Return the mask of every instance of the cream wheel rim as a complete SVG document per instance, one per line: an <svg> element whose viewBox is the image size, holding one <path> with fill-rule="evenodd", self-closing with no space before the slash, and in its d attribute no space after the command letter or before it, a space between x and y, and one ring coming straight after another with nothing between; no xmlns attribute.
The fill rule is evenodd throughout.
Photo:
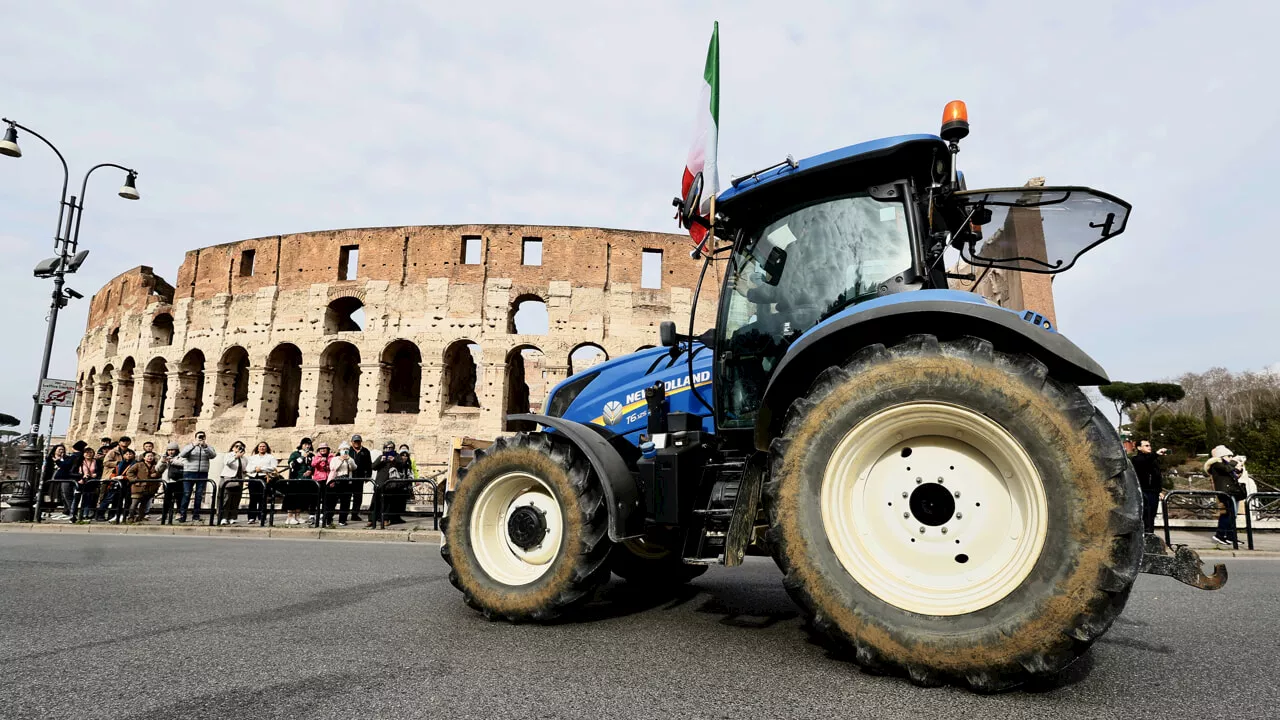
<svg viewBox="0 0 1280 720"><path fill-rule="evenodd" d="M563 514L559 503L547 483L527 473L513 472L499 476L482 488L476 500L470 530L470 541L479 565L494 580L505 585L516 586L532 583L546 573L559 553L564 533ZM546 532L534 545L527 537L513 536L511 524L513 515L518 513L531 517L539 517Z"/></svg>
<svg viewBox="0 0 1280 720"><path fill-rule="evenodd" d="M955 405L922 401L895 406L878 412L858 423L840 441L826 464L821 491L821 514L826 536L845 570L867 591L899 609L927 615L950 616L974 612L998 602L1019 587L1037 563L1046 539L1048 512L1042 478L1024 448L1007 430L983 415Z"/></svg>

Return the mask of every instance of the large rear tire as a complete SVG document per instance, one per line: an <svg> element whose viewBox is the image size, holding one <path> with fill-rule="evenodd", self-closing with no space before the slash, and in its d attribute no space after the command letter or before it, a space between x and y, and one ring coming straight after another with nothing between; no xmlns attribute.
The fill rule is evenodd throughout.
<svg viewBox="0 0 1280 720"><path fill-rule="evenodd" d="M933 336L917 336L887 350L881 344L863 349L846 366L828 368L789 410L785 431L771 446L771 478L764 491L771 522L770 543L790 594L807 612L818 635L868 669L906 675L919 684L961 683L981 692L1004 689L1067 666L1107 629L1123 608L1137 573L1143 548L1137 482L1115 431L1078 388L1048 378L1045 366L1031 357L995 352L989 342L972 338L940 343Z"/></svg>
<svg viewBox="0 0 1280 720"><path fill-rule="evenodd" d="M613 545L607 536L608 511L603 491L588 461L572 444L544 433L524 433L499 439L487 450L477 451L475 460L464 470L448 502L448 513L443 520L441 556L453 567L448 578L464 594L467 604L491 619L548 621L589 600L610 575L607 561Z"/></svg>

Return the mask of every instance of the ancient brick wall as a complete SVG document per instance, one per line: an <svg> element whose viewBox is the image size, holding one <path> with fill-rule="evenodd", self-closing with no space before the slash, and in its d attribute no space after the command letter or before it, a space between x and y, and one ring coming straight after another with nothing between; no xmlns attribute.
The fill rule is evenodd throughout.
<svg viewBox="0 0 1280 720"><path fill-rule="evenodd" d="M569 374L599 360L581 349L597 348L610 359L657 343L657 323L670 318L685 326L700 264L689 259L686 236L577 227L468 225L337 230L258 238L188 251L171 287L144 265L119 275L93 295L87 329L77 351L80 391L67 437L93 439L103 435L185 440L199 427L218 448L237 440L267 440L277 455L286 455L303 435L336 444L357 431L375 445L387 439L412 445L419 463L446 462L453 436L491 438L502 433L508 412L540 409L548 389ZM699 330L713 325L719 279L709 275L698 307ZM660 282L641 288L644 251L661 252ZM516 329L513 317L518 308L545 309L545 318Z"/></svg>

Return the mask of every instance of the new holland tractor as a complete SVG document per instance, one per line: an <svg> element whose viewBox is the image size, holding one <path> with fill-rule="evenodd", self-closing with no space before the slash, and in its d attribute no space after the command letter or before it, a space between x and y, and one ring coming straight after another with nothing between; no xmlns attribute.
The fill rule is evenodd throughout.
<svg viewBox="0 0 1280 720"><path fill-rule="evenodd" d="M1056 273L1069 269L1083 252L1124 231L1131 206L1116 197L1079 186L968 190L955 165L959 142L969 131L963 103L948 104L940 136L921 134L877 140L774 166L733 181L714 201L714 240L702 249L704 265L723 274L716 325L695 336L666 321L660 328L661 346L605 362L560 382L548 395L544 414L510 416L543 429L504 437L476 455L449 494L441 552L466 603L492 620L543 621L571 614L615 574L643 590L690 581L715 564L737 566L752 548L771 554L784 574L783 584L820 638L865 669L907 676L918 684L958 683L983 692L1005 688L1064 668L1104 633L1122 610L1139 571L1161 573L1210 590L1226 581L1224 567L1206 577L1193 550L1172 550L1142 531L1139 487L1117 432L1080 389L1109 381L1103 369L1034 310L1009 310L964 289L992 272ZM700 182L678 204L684 223L699 222Z"/></svg>

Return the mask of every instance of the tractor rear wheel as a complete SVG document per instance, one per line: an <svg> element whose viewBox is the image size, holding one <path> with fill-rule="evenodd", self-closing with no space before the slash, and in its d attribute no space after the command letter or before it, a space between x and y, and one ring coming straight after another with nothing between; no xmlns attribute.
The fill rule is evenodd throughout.
<svg viewBox="0 0 1280 720"><path fill-rule="evenodd" d="M523 433L498 439L489 449L477 451L475 459L460 475L458 486L450 495L447 514L442 523L442 557L451 565L450 582L465 594L466 603L492 619L548 621L591 598L610 576L608 558L613 545L607 535L608 512L604 493L588 461L572 444L544 433Z"/></svg>
<svg viewBox="0 0 1280 720"><path fill-rule="evenodd" d="M1029 356L996 352L988 341L970 338L940 343L934 336L915 336L889 349L879 345L863 349L846 366L828 368L789 410L784 433L771 444L771 479L764 489L771 522L770 543L790 594L808 613L816 633L868 669L906 675L919 684L963 683L978 691L1000 690L1066 667L1103 633L1122 610L1137 573L1143 550L1137 481L1116 432L1079 389L1048 377L1045 366Z"/></svg>
<svg viewBox="0 0 1280 720"><path fill-rule="evenodd" d="M669 587L686 583L704 574L708 570L706 565L691 565L683 563L679 547L680 537L673 532L670 537L659 538L648 536L623 541L613 550L610 560L612 572L627 581L646 586Z"/></svg>

